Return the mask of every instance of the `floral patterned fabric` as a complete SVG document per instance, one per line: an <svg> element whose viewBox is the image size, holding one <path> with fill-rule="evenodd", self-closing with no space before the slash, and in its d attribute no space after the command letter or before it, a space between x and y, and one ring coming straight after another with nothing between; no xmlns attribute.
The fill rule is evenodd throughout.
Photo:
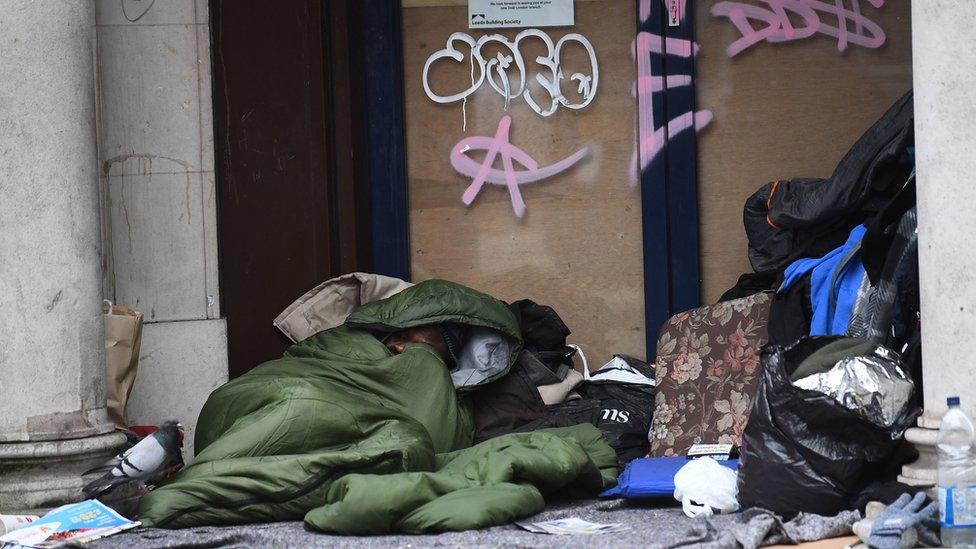
<svg viewBox="0 0 976 549"><path fill-rule="evenodd" d="M675 315L663 327L657 343L656 394L650 441L650 456L683 455L695 443L724 443L739 444L751 407L757 384L760 365L759 350L767 341L767 323L771 294L760 293L742 298L703 307Z"/></svg>

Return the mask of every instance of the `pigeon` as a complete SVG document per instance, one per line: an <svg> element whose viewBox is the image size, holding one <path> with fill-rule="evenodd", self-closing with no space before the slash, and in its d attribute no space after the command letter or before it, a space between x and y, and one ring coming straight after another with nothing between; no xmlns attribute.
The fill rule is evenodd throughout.
<svg viewBox="0 0 976 549"><path fill-rule="evenodd" d="M130 482L148 479L171 467L176 462L182 462L180 424L176 418L166 418L156 431L108 461L84 474L108 470L104 475L84 486L83 493L90 499L105 495L118 486Z"/></svg>

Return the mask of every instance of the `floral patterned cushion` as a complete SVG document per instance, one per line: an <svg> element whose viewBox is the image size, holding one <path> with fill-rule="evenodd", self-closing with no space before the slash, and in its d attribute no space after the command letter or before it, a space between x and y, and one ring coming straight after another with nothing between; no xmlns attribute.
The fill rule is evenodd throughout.
<svg viewBox="0 0 976 549"><path fill-rule="evenodd" d="M739 444L751 407L757 384L760 365L758 351L767 341L767 322L771 294L760 293L742 298L702 307L675 315L664 326L658 339L656 369L657 388L650 440L650 456L684 455L692 445L698 443L726 443Z"/></svg>

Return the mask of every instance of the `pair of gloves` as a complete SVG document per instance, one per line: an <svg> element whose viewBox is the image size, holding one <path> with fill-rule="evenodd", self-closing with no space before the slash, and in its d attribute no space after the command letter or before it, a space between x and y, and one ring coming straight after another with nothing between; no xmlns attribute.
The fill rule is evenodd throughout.
<svg viewBox="0 0 976 549"><path fill-rule="evenodd" d="M918 535L918 542L923 545L931 547L937 547L941 545L939 537L939 507L938 502L934 501L925 506L926 496L923 492L918 492L913 498L908 494L903 494L894 502L887 507L874 521L868 542L869 547L876 549L898 549L902 547L902 537L906 530L913 527Z"/></svg>

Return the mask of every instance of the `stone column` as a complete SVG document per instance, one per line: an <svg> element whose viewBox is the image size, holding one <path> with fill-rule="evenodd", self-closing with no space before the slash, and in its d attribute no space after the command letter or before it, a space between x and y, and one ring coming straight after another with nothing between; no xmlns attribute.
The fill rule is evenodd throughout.
<svg viewBox="0 0 976 549"><path fill-rule="evenodd" d="M81 472L113 454L125 439L106 419L103 328L101 317L101 268L99 202L96 148L93 55L93 3L89 0L42 1L5 0L0 21L0 227L0 485L0 512L52 506L81 499Z"/></svg>
<svg viewBox="0 0 976 549"><path fill-rule="evenodd" d="M920 460L904 468L902 480L918 484L934 484L937 465L934 446L940 419L946 408L946 396L958 395L970 416L976 409L976 237L976 66L976 50L973 46L972 30L976 27L976 3L953 0L927 0L912 3L912 32L918 207L919 256L923 350L924 414L917 427L905 434L920 449Z"/></svg>

